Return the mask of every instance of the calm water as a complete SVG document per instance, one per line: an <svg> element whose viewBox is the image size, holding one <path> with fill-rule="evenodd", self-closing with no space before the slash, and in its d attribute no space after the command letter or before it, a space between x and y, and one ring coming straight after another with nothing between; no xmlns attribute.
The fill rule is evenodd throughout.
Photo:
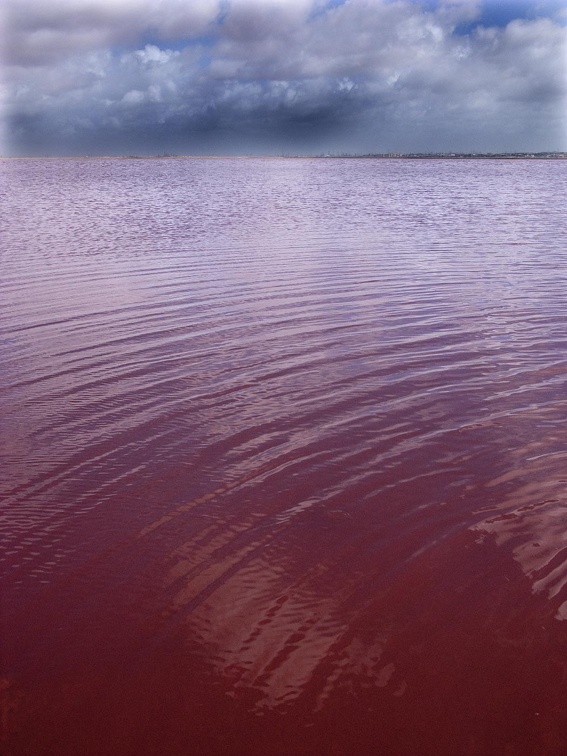
<svg viewBox="0 0 567 756"><path fill-rule="evenodd" d="M352 755L567 754L567 261L564 210L567 163L560 161L187 160L0 161L2 200L0 312L1 528L1 697L4 752L10 756Z"/></svg>

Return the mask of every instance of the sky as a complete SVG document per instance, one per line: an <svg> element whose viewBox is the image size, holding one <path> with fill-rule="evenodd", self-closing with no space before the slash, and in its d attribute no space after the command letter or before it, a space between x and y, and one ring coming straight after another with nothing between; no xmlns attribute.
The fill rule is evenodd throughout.
<svg viewBox="0 0 567 756"><path fill-rule="evenodd" d="M0 0L1 79L0 96L0 154L5 156L138 155L170 154L227 155L331 154L385 152L495 152L567 150L567 0L253 0Z"/></svg>

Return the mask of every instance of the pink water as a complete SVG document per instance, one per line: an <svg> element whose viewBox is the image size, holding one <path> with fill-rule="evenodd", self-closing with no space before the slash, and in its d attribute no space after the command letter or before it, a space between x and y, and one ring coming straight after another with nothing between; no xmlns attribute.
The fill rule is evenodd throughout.
<svg viewBox="0 0 567 756"><path fill-rule="evenodd" d="M352 755L566 754L567 750L567 272L564 211L567 165L564 161L242 160L25 160L0 162L2 201L0 312L1 561L0 590L2 752L9 756Z"/></svg>

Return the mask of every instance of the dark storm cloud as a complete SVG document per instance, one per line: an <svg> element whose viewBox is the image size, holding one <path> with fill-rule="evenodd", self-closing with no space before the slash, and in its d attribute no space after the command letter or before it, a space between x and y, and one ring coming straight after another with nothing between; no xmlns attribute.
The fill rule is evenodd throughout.
<svg viewBox="0 0 567 756"><path fill-rule="evenodd" d="M475 0L421 4L407 0L351 0L331 3L313 0L62 0L56 4L32 0L0 0L4 13L4 34L6 145L15 152L121 152L190 151L249 152L346 150L565 149L566 40L564 18L556 7L541 19L535 11L494 26L483 24L488 8Z"/></svg>

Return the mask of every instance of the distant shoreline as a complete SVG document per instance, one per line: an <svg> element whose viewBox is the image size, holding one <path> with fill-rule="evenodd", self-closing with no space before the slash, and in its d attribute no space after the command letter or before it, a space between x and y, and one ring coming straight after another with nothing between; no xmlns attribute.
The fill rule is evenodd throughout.
<svg viewBox="0 0 567 756"><path fill-rule="evenodd" d="M412 160L516 160L533 159L546 160L567 159L567 152L549 152L527 153L381 153L359 154L331 154L297 155L288 154L276 155L180 155L172 154L150 155L112 155L100 156L86 155L64 156L0 156L0 160L162 160L173 159L180 160L189 159L193 160L254 159L258 160L285 159L356 159L360 160L377 159Z"/></svg>

